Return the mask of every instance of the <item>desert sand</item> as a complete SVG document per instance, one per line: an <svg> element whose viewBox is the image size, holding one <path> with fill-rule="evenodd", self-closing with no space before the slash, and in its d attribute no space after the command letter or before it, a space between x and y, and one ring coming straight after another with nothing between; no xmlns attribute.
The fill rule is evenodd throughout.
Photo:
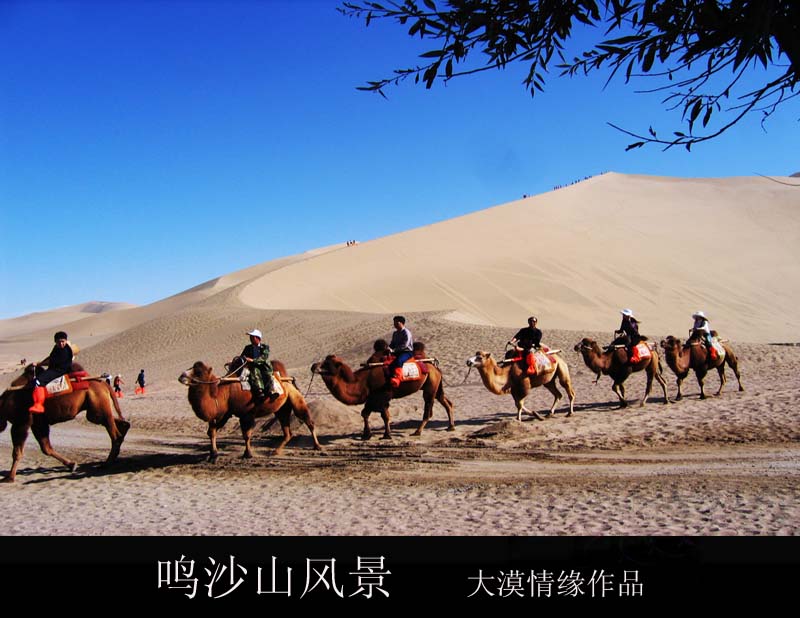
<svg viewBox="0 0 800 618"><path fill-rule="evenodd" d="M0 388L19 373L18 358L39 359L49 352L53 330L64 327L81 349L78 360L92 373L121 373L127 382L121 408L133 425L115 465L101 467L110 446L104 429L80 418L52 428L53 447L81 464L74 475L43 455L31 436L15 483L2 485L5 535L796 535L800 529L800 348L798 342L800 287L797 276L800 204L797 191L759 178L685 180L608 174L553 192L355 246L334 246L268 262L212 280L147 307L113 306L66 322L56 311L0 321ZM244 444L235 418L221 433L222 458L208 463L206 427L194 416L177 376L198 359L218 369L247 343L246 330L260 327L276 358L286 363L308 400L324 450L312 452L308 430L293 423L295 438L281 457L271 456L280 429L260 420L253 460L240 459ZM619 322L619 308L630 306L643 321L642 332L656 341L670 334L685 338L695 309L703 309L738 353L745 391L739 393L731 371L723 394L702 401L693 375L684 382L684 400L666 405L657 385L646 407L638 407L646 379L637 373L626 384L629 408L619 409L608 376L597 383L572 346L585 335L607 343ZM455 405L456 431L447 433L445 411L436 404L433 419L420 438L412 437L423 411L419 394L392 403L394 440L380 441L381 419L370 419L376 438L362 442L360 408L338 404L318 377L312 383L309 365L334 352L354 366L367 359L374 339L389 336L394 313L405 313L411 331L441 363L447 395ZM502 355L504 344L532 312L538 315L546 344L563 350L577 395L575 415L565 419L565 397L551 419L517 422L512 397L491 395L464 362L479 349ZM552 396L540 387L527 400L539 413L548 410ZM11 465L10 431L0 433L1 470ZM134 378L145 367L148 383L146 396L133 395ZM670 399L676 395L674 374L663 364ZM716 393L719 380L715 371L706 378L706 392Z"/></svg>

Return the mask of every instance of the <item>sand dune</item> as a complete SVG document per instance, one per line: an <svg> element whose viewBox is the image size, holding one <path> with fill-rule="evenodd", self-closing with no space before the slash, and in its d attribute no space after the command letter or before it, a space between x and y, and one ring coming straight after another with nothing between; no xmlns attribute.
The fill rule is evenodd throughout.
<svg viewBox="0 0 800 618"><path fill-rule="evenodd" d="M614 327L620 307L633 307L649 331L685 334L691 324L690 314L700 307L710 315L716 328L734 339L752 341L796 341L800 330L798 260L800 253L800 195L797 190L762 178L682 179L622 175L609 173L566 188L336 251L282 268L250 282L239 296L245 304L261 308L376 312L454 310L465 320L512 327L534 311L544 327L577 330L607 330Z"/></svg>

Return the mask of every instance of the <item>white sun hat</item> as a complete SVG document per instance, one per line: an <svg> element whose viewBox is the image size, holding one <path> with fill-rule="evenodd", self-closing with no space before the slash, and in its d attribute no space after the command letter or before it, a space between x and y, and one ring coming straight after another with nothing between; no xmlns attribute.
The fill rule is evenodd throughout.
<svg viewBox="0 0 800 618"><path fill-rule="evenodd" d="M631 317L634 317L633 311L631 309L627 308L620 311L623 316Z"/></svg>
<svg viewBox="0 0 800 618"><path fill-rule="evenodd" d="M246 334L252 336L260 338L258 339L263 339L262 333L259 329L255 329L251 331L246 333Z"/></svg>
<svg viewBox="0 0 800 618"><path fill-rule="evenodd" d="M703 311L696 311L692 316L693 318L697 318L708 319L704 313Z"/></svg>

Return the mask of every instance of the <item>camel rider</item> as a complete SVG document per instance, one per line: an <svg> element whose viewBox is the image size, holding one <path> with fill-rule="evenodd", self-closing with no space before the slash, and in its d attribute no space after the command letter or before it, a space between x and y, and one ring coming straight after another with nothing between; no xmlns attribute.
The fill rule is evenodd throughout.
<svg viewBox="0 0 800 618"><path fill-rule="evenodd" d="M693 326L690 332L690 339L697 337L703 341L711 358L716 359L717 353L712 344L713 342L710 326L709 322L703 311L696 311L692 316L694 320Z"/></svg>
<svg viewBox="0 0 800 618"><path fill-rule="evenodd" d="M279 396L273 390L273 369L269 359L270 348L266 343L262 343L262 334L260 330L255 329L246 333L250 338L250 344L245 347L240 355L246 362L251 371L249 378L253 398L256 405L260 405L267 397L272 401Z"/></svg>
<svg viewBox="0 0 800 618"><path fill-rule="evenodd" d="M528 327L520 329L507 344L514 346L515 351L523 353L527 364L527 370L529 374L535 374L536 370L534 352L540 348L542 336L542 331L536 327L538 320L535 316L528 317Z"/></svg>
<svg viewBox="0 0 800 618"><path fill-rule="evenodd" d="M615 337L619 337L624 343L629 359L632 355L634 347L640 343L641 339L639 332L639 323L630 308L621 310L622 318L621 324L619 328L615 333Z"/></svg>
<svg viewBox="0 0 800 618"><path fill-rule="evenodd" d="M413 356L413 337L411 333L405 326L406 319L402 316L394 316L393 320L393 324L395 331L392 336L389 346L390 351L394 354L395 358L389 367L390 385L394 388L399 387L402 377L402 370L403 364Z"/></svg>
<svg viewBox="0 0 800 618"><path fill-rule="evenodd" d="M46 393L46 384L72 371L72 366L74 354L69 342L67 333L63 331L55 332L54 338L55 344L49 356L38 364L34 363L33 404L28 410L33 413L43 413ZM35 370L39 366L47 366L47 369L39 373Z"/></svg>

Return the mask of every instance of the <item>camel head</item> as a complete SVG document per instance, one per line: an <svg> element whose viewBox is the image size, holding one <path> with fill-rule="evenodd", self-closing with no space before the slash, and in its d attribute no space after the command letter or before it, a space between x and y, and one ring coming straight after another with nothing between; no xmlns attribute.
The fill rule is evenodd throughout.
<svg viewBox="0 0 800 618"><path fill-rule="evenodd" d="M328 355L323 361L312 364L311 368L311 372L325 376L326 375L334 375L338 373L343 364L343 362L335 355Z"/></svg>
<svg viewBox="0 0 800 618"><path fill-rule="evenodd" d="M492 357L491 352L477 351L475 356L467 359L466 363L468 367L480 367L484 365L488 359Z"/></svg>
<svg viewBox="0 0 800 618"><path fill-rule="evenodd" d="M574 351L579 352L586 352L597 349L597 345L596 341L590 338L583 338L573 347Z"/></svg>
<svg viewBox="0 0 800 618"><path fill-rule="evenodd" d="M660 346L666 351L675 350L677 351L680 347L681 343L680 339L670 335L660 342Z"/></svg>
<svg viewBox="0 0 800 618"><path fill-rule="evenodd" d="M182 384L189 386L198 382L212 382L217 379L212 372L213 368L205 365L201 360L194 363L191 369L183 372L178 379Z"/></svg>

